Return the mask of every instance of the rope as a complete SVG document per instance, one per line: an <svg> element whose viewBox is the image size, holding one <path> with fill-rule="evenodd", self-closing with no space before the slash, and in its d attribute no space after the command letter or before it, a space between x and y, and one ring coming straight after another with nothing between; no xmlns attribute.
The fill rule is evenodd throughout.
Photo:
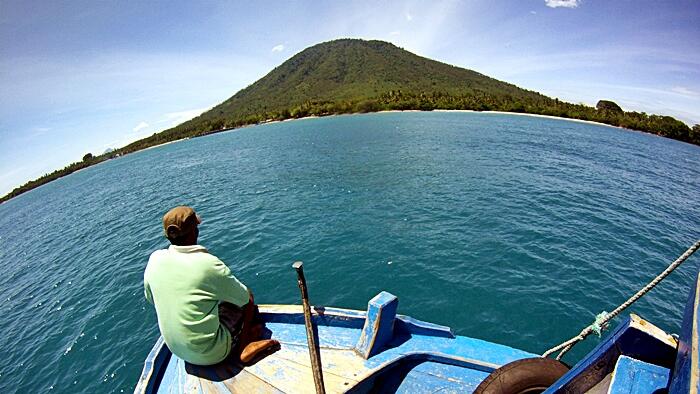
<svg viewBox="0 0 700 394"><path fill-rule="evenodd" d="M562 350L555 359L560 360L562 356L578 342L583 340L592 333L596 333L599 337L602 331L607 327L607 323L632 304L652 289L696 251L700 246L700 240L698 240L671 264L660 274L644 287L610 313L604 312L597 315L594 322L590 325L584 328L579 334L568 340L546 351L541 357L547 357L553 353Z"/></svg>

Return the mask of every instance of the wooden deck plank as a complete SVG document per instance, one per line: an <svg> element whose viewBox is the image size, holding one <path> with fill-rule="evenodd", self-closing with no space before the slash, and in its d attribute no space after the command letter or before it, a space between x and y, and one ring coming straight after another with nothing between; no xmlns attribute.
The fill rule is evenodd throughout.
<svg viewBox="0 0 700 394"><path fill-rule="evenodd" d="M310 366L292 361L280 356L276 353L258 362L254 365L245 368L245 370L256 376L260 379L280 388L283 392L294 393L314 393L315 389L312 372ZM323 373L326 391L330 393L342 393L354 385L355 381L324 370Z"/></svg>
<svg viewBox="0 0 700 394"><path fill-rule="evenodd" d="M233 392L222 382L212 381L205 379L197 378L200 380L202 388L206 394L210 393L215 394L230 394Z"/></svg>
<svg viewBox="0 0 700 394"><path fill-rule="evenodd" d="M319 339L318 345L322 348L332 348L353 349L359 339L361 334L361 330L341 327L317 326ZM272 338L282 342L303 345L307 345L305 326L302 324L266 323L266 328L272 332Z"/></svg>
<svg viewBox="0 0 700 394"><path fill-rule="evenodd" d="M183 388L182 393L193 394L201 394L205 393L205 392L198 377L187 374L186 363L181 360L178 364L178 375L182 377L183 381L182 388Z"/></svg>
<svg viewBox="0 0 700 394"><path fill-rule="evenodd" d="M209 392L225 394L237 393L266 394L279 394L283 392L270 384L260 379L256 376L242 369L238 374L224 381L218 382L200 378L204 392L209 393Z"/></svg>
<svg viewBox="0 0 700 394"><path fill-rule="evenodd" d="M177 363L179 359L174 355L169 361L162 379L158 388L158 393L168 394L173 392L173 386L176 386L178 377L177 374Z"/></svg>
<svg viewBox="0 0 700 394"><path fill-rule="evenodd" d="M321 349L321 361L324 377L326 373L332 374L347 380L354 382L358 381L359 377L364 375L370 371L365 365L364 361L353 352L349 350ZM299 346L284 344L283 343L281 349L273 355L276 357L282 358L288 361L310 369L311 367L309 354L306 346Z"/></svg>
<svg viewBox="0 0 700 394"><path fill-rule="evenodd" d="M233 393L282 393L279 389L252 374L236 363L229 360L213 366L200 366L189 364L181 373L186 375L191 383L192 392L198 392L197 389L204 393L222 393L226 394Z"/></svg>

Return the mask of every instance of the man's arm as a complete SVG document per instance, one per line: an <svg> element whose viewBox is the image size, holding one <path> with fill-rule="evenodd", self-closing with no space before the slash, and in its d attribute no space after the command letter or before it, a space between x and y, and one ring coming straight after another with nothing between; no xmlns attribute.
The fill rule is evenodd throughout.
<svg viewBox="0 0 700 394"><path fill-rule="evenodd" d="M214 267L215 271L215 282L217 295L219 296L220 301L229 302L240 307L248 303L252 297L252 296L247 287L240 282L232 273L230 269L220 260L216 262Z"/></svg>

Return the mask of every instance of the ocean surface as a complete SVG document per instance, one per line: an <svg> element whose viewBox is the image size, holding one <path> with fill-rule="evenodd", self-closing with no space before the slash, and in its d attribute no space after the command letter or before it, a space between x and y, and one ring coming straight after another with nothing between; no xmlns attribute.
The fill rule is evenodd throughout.
<svg viewBox="0 0 700 394"><path fill-rule="evenodd" d="M427 112L350 115L261 125L165 145L105 162L63 178L0 205L0 350L0 392L132 392L145 358L159 334L154 310L143 298L142 274L150 252L168 245L162 234L161 217L170 207L181 204L192 205L203 218L199 242L225 261L240 279L254 290L258 303L300 303L292 261L304 260L312 304L364 309L368 300L383 289L400 297L399 313L452 327L456 333L501 343L538 353L578 333L599 312L612 309L645 284L700 237L700 147L637 132L562 120L495 114ZM678 332L690 284L699 267L700 256L695 256L629 310L670 332ZM592 337L572 351L566 360L573 363L599 341Z"/></svg>

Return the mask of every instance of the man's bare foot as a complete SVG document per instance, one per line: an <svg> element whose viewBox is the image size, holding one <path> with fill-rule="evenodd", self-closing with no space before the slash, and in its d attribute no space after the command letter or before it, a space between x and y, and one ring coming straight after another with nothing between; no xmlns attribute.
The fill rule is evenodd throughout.
<svg viewBox="0 0 700 394"><path fill-rule="evenodd" d="M280 343L276 340L270 339L266 339L249 343L242 351L240 357L241 362L245 364L250 364L261 359L266 356L273 353L281 348Z"/></svg>

